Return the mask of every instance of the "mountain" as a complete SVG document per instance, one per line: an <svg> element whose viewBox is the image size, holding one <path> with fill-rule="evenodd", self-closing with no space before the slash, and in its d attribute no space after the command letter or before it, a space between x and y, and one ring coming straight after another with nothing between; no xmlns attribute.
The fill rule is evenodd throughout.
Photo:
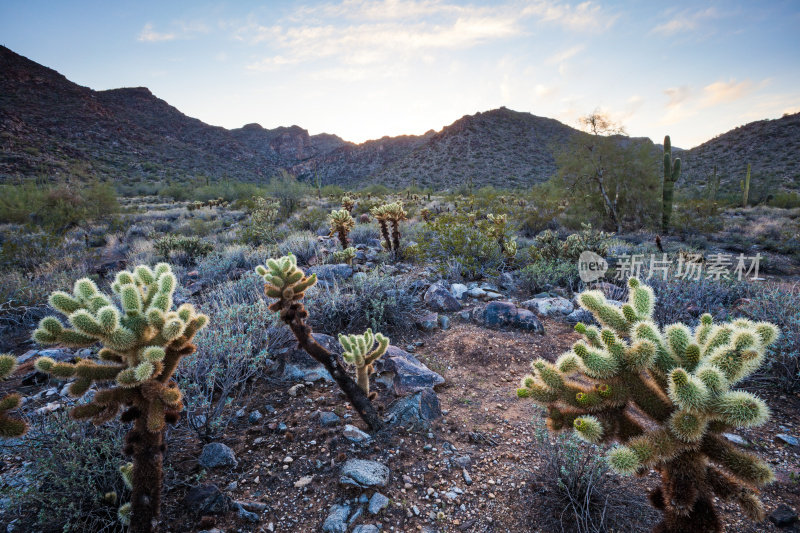
<svg viewBox="0 0 800 533"><path fill-rule="evenodd" d="M753 122L733 129L689 150L679 154L682 160L682 171L678 186L701 190L707 186L716 166L720 184L720 190L738 193L741 180L745 178L747 163L751 164L751 186L764 197L781 189L800 191L800 113L786 115L778 119Z"/></svg>
<svg viewBox="0 0 800 533"><path fill-rule="evenodd" d="M140 181L178 180L198 176L263 183L284 169L304 181L352 187L373 183L399 187L415 184L439 189L455 187L471 181L474 185L527 186L547 180L556 172L554 153L577 131L555 120L502 108L465 116L438 132L383 138L355 144L330 134L313 135L298 125L268 129L253 123L229 131L187 116L143 87L97 91L75 84L57 72L0 46L0 181L22 177L63 178L98 178L134 184ZM719 170L723 190L736 188L748 161L753 164L753 188L800 190L800 163L796 155L800 146L800 113L780 119L756 122L737 128L689 151L682 151L683 171L679 188L702 191L715 164Z"/></svg>

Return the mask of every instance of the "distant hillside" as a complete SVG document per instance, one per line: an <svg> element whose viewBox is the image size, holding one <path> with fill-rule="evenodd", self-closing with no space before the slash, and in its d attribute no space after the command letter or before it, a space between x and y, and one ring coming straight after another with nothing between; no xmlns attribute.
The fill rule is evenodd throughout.
<svg viewBox="0 0 800 533"><path fill-rule="evenodd" d="M704 190L711 177L716 166L720 181L720 190L731 192L740 191L740 181L745 177L747 164L751 164L751 186L760 193L769 194L781 189L800 191L800 112L777 119L753 122L737 128L716 137L701 145L679 154L682 160L682 173L678 186Z"/></svg>
<svg viewBox="0 0 800 533"><path fill-rule="evenodd" d="M331 134L311 135L298 125L268 129L253 123L230 131L187 116L143 87L96 91L74 84L58 73L0 46L0 181L21 177L61 178L66 177L95 177L124 182L179 180L196 176L264 183L284 169L306 181L352 187L379 182L396 188L414 184L442 189L459 186L471 180L473 185L526 186L545 181L556 172L554 154L576 130L557 121L503 108L465 116L439 131L416 136L385 137L355 145ZM702 190L715 164L719 169L723 190L737 187L748 161L753 164L753 188L800 190L800 113L777 120L755 122L728 132L694 149L680 152L684 162L681 185L686 190Z"/></svg>

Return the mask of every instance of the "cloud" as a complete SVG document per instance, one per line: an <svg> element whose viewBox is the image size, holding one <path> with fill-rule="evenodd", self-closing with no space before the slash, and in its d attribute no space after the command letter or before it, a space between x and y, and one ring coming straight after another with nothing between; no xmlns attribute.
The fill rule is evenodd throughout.
<svg viewBox="0 0 800 533"><path fill-rule="evenodd" d="M689 86L684 85L684 86L669 88L663 91L669 98L669 102L666 104L668 108L673 108L679 106L690 97L691 93Z"/></svg>
<svg viewBox="0 0 800 533"><path fill-rule="evenodd" d="M752 93L758 87L751 80L747 79L740 82L733 80L727 82L719 81L715 82L704 87L704 98L703 105L707 107L742 99ZM764 84L763 81L759 86Z"/></svg>
<svg viewBox="0 0 800 533"><path fill-rule="evenodd" d="M559 64L564 62L573 57L582 51L583 51L584 47L583 45L577 45L572 47L554 54L546 59L546 64Z"/></svg>
<svg viewBox="0 0 800 533"><path fill-rule="evenodd" d="M687 32L697 30L703 21L711 19L718 18L719 14L715 8L711 7L706 9L693 11L689 10L682 11L676 14L668 21L652 28L651 33L660 34L666 36L670 36L679 33Z"/></svg>
<svg viewBox="0 0 800 533"><path fill-rule="evenodd" d="M177 21L172 23L172 30L167 32L160 32L156 31L153 24L149 22L145 24L138 36L137 40L141 42L159 42L172 41L178 39L186 39L194 37L200 34L208 33L209 29L204 23L197 21Z"/></svg>
<svg viewBox="0 0 800 533"><path fill-rule="evenodd" d="M554 22L568 29L578 31L602 31L610 28L619 16L605 12L600 5L587 1L574 6L551 0L537 0L530 2L521 12L521 16L533 16L544 22Z"/></svg>

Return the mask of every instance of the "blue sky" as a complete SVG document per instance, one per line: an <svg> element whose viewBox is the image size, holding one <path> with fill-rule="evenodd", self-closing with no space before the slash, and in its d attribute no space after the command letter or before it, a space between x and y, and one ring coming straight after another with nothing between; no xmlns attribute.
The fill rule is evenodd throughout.
<svg viewBox="0 0 800 533"><path fill-rule="evenodd" d="M599 108L624 125L630 135L652 137L657 143L668 132L676 146L690 148L739 125L800 110L800 1L701 2L510 0L463 2L452 0L334 0L323 2L123 2L55 2L4 0L0 5L0 43L35 61L55 69L77 83L99 90L127 86L145 86L181 111L209 123L232 128L256 121L265 127L298 124L313 133L328 132L356 142L387 135L416 134L439 129L466 114L502 107L555 118L575 127L579 117Z"/></svg>

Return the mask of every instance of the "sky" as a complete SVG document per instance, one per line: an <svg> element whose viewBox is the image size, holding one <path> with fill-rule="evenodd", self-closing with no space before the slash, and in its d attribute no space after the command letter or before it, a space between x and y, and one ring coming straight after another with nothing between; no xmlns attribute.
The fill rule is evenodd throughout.
<svg viewBox="0 0 800 533"><path fill-rule="evenodd" d="M313 134L328 132L355 143L388 135L415 134L438 130L463 116L504 106L577 126L579 118L596 110L606 113L632 136L647 136L658 142L669 133L675 146L690 148L742 124L800 110L800 0L655 2L650 0L609 1L499 0L492 2L462 2L454 0L350 0L274 2L76 1L1 0L0 5L0 44L59 72L76 83L98 90L142 85L184 113L214 125L235 128L254 121L267 128L297 124Z"/></svg>

